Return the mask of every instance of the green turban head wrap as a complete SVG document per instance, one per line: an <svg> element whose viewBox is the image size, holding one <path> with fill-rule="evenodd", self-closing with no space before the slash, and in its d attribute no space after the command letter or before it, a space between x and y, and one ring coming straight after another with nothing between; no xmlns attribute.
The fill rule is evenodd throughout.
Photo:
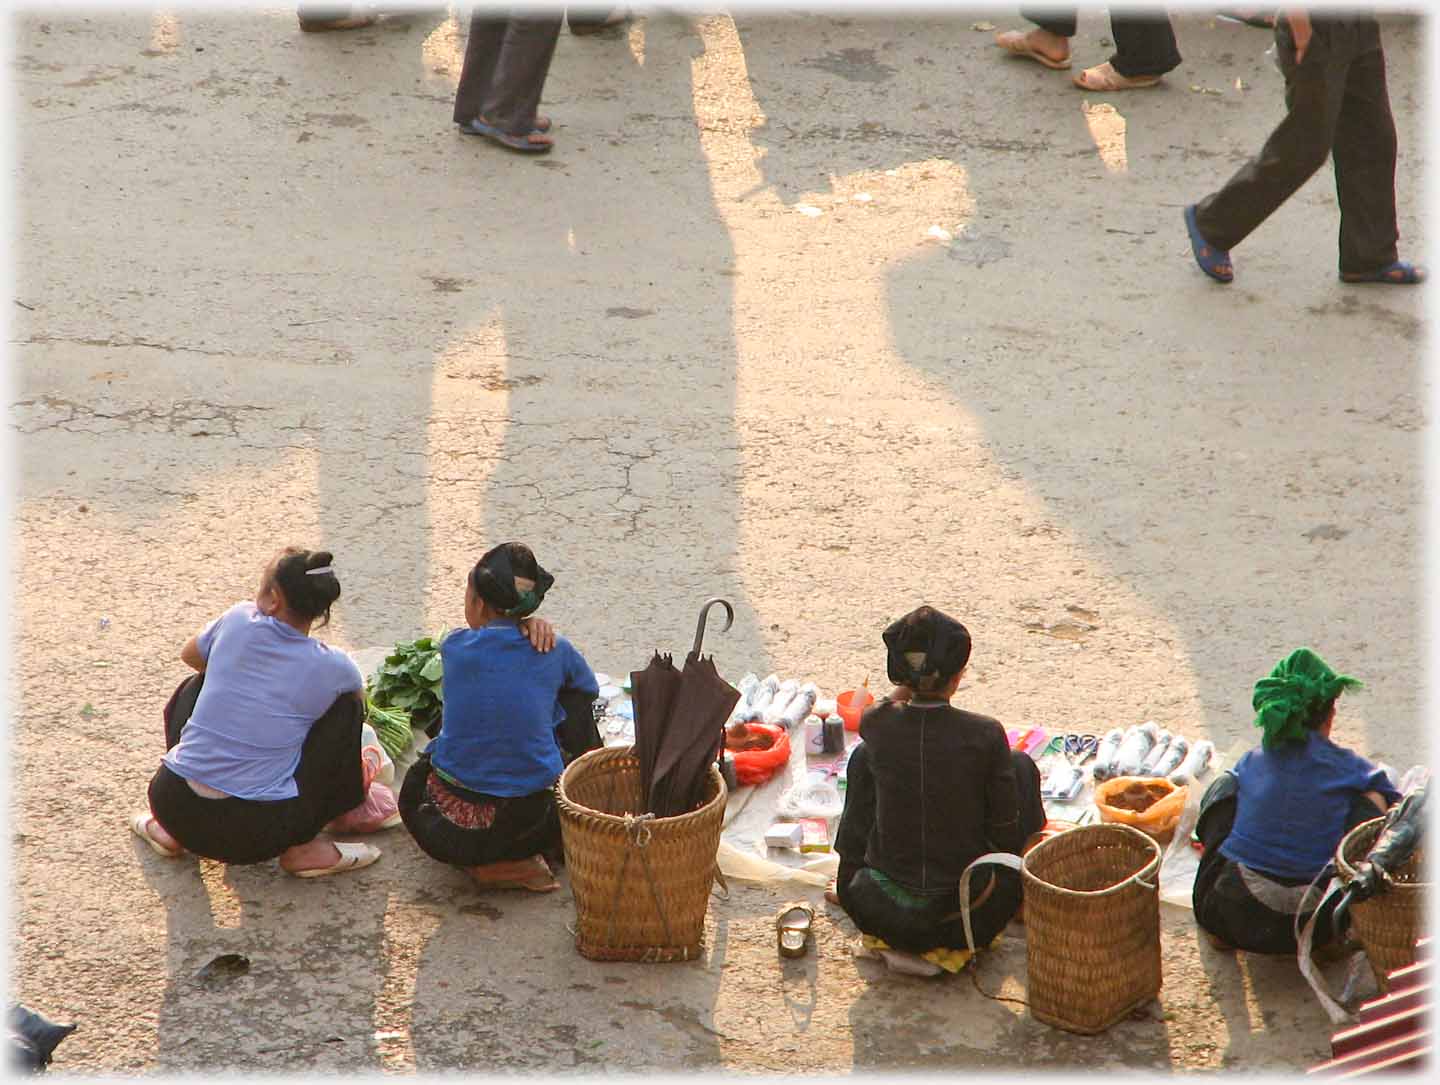
<svg viewBox="0 0 1440 1085"><path fill-rule="evenodd" d="M1270 675L1255 684L1252 705L1257 713L1253 724L1263 730L1263 747L1268 750L1288 741L1303 741L1308 733L1307 725L1316 714L1348 688L1360 688L1362 683L1351 676L1338 674L1311 649L1302 647L1296 650L1275 666Z"/></svg>

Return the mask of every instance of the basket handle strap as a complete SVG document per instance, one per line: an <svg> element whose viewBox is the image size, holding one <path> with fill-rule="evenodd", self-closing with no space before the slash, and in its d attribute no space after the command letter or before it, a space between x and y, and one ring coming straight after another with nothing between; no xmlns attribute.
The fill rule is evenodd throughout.
<svg viewBox="0 0 1440 1085"><path fill-rule="evenodd" d="M1300 972L1309 984L1333 1024L1352 1023L1357 1019L1331 997L1323 976L1315 969L1312 957L1314 930L1322 908L1331 896L1344 891L1339 878L1332 877L1302 928L1301 919L1307 903L1321 878L1332 870L1328 866L1308 888L1295 917L1295 927L1298 945L1297 962Z"/></svg>
<svg viewBox="0 0 1440 1085"><path fill-rule="evenodd" d="M977 866L985 864L1000 865L1019 872L1023 862L1021 857L1007 852L993 852L982 855L970 863L962 873L959 883L959 894L962 922L967 944L973 952L979 948L975 946L970 915L970 898L969 887L971 875Z"/></svg>
<svg viewBox="0 0 1440 1085"><path fill-rule="evenodd" d="M730 898L730 891L728 883L720 867L719 861L717 856L713 875L714 879L723 890L723 895L716 894L720 899L728 901Z"/></svg>

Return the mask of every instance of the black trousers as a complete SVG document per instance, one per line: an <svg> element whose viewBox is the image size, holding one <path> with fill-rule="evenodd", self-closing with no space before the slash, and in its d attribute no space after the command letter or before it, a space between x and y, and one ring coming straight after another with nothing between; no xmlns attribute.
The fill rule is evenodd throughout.
<svg viewBox="0 0 1440 1085"><path fill-rule="evenodd" d="M455 124L465 124L481 115L490 124L510 134L524 137L532 131L539 103L564 17L563 11L508 16L478 8L472 13L462 71L458 84L453 117Z"/></svg>
<svg viewBox="0 0 1440 1085"><path fill-rule="evenodd" d="M841 860L835 886L842 906L862 932L878 937L896 949L919 954L936 947L967 949L956 886L933 894L885 888L865 865L863 859L875 818L875 783L864 743L857 747L848 762L845 805L834 844ZM978 868L971 881L971 926L978 946L987 946L1015 915L1021 903L1021 880L1017 872L1001 867ZM1013 751L1012 758L1016 779L1022 840L1040 830L1045 822L1038 767L1026 753ZM993 887L985 894L993 873Z"/></svg>
<svg viewBox="0 0 1440 1085"><path fill-rule="evenodd" d="M1196 828L1204 849L1192 890L1192 905L1197 925L1233 947L1253 953L1294 955L1298 950L1294 915L1281 912L1260 901L1248 888L1237 864L1220 853L1220 848L1233 827L1238 800L1233 796L1218 801ZM1331 899L1319 911L1312 939L1315 947L1324 945L1337 937L1329 919L1339 899ZM1379 815L1378 808L1361 795L1352 801L1345 825L1345 832ZM1310 880L1290 879L1267 875L1279 884L1296 888L1308 885ZM1316 892L1324 891L1323 882Z"/></svg>
<svg viewBox="0 0 1440 1085"><path fill-rule="evenodd" d="M1195 217L1201 234L1210 245L1226 251L1239 244L1332 157L1340 212L1339 268L1342 273L1365 273L1386 267L1397 259L1397 228L1394 183L1397 148L1396 133L1388 96L1385 62L1378 22L1372 17L1333 17L1317 13L1311 15L1313 34L1302 63L1296 64L1293 33L1282 15L1275 28L1277 52L1285 79L1286 115L1257 155L1245 164L1224 187L1198 203Z"/></svg>
<svg viewBox="0 0 1440 1085"><path fill-rule="evenodd" d="M518 797L497 797L442 782L443 790L472 809L465 812L480 824L464 827L449 818L430 794L432 769L428 752L422 753L408 771L400 789L398 804L403 822L422 851L437 861L461 867L479 866L506 860L524 859L537 853L563 859L560 828L553 787ZM565 763L603 745L594 718L594 699L583 693L563 690L557 698L566 717L556 729L556 740Z"/></svg>
<svg viewBox="0 0 1440 1085"><path fill-rule="evenodd" d="M1109 17L1116 51L1109 61L1116 71L1125 77L1160 76L1176 68L1182 61L1168 14L1162 11L1154 14L1114 13ZM1076 34L1077 22L1075 9L1041 10L1020 8L1022 17L1051 33L1068 38Z"/></svg>
<svg viewBox="0 0 1440 1085"><path fill-rule="evenodd" d="M298 796L286 800L262 801L237 798L211 799L197 794L186 781L162 764L149 784L149 807L161 825L191 853L232 864L258 863L275 858L290 847L312 840L328 822L359 805L365 800L365 782L359 753L364 711L359 698L345 694L309 730L295 775ZM190 717L203 684L203 674L195 674L180 684L164 710L166 746L173 748Z"/></svg>

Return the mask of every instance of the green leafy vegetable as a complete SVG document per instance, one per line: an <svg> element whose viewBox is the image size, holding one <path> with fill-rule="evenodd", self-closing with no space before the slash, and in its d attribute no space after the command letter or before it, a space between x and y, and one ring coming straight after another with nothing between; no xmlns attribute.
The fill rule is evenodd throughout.
<svg viewBox="0 0 1440 1085"><path fill-rule="evenodd" d="M367 682L367 697L373 709L408 714L407 724L424 729L440 717L442 699L442 664L439 645L445 634L434 637L424 637L397 645ZM372 723L379 735L380 727Z"/></svg>
<svg viewBox="0 0 1440 1085"><path fill-rule="evenodd" d="M382 708L367 698L366 705L366 720L374 729L381 745L392 760L398 760L409 748L413 740L410 714L402 710Z"/></svg>

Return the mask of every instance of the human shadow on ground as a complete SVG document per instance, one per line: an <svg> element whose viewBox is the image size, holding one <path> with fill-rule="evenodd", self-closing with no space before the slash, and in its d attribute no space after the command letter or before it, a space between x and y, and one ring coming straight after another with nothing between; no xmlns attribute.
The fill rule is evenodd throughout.
<svg viewBox="0 0 1440 1085"><path fill-rule="evenodd" d="M728 922L710 913L701 960L674 963L604 962L586 959L575 948L573 895L564 868L557 872L563 888L555 893L478 892L464 873L422 857L411 884L412 908L424 913L423 921L408 926L424 932L406 956L414 961L411 1034L415 1068L423 1073L468 1069L574 1072L674 1070L679 1067L713 1070L721 1064L719 1037L712 1020L726 953ZM556 976L568 977L566 990L555 990Z"/></svg>
<svg viewBox="0 0 1440 1085"><path fill-rule="evenodd" d="M1420 736L1413 675L1418 634L1417 580L1420 323L1410 297L1359 293L1327 283L1337 223L1325 170L1245 247L1250 285L1214 290L1190 262L1179 213L1259 147L1278 116L1280 81L1264 68L1264 35L1239 27L1176 19L1187 75L1157 94L1112 99L1126 120L1126 169L1109 169L1081 106L1102 101L995 56L994 76L977 89L961 80L919 82L951 52L996 49L957 20L821 20L809 39L786 37L781 19L741 19L749 78L769 123L756 134L765 180L790 203L834 177L879 169L897 143L917 158L943 157L958 166L974 206L941 223L954 238L913 244L883 275L889 344L914 375L978 419L990 454L1041 500L1049 522L1026 529L1066 537L1162 621L1154 630L1118 629L1083 596L1059 598L1093 628L1079 631L1090 649L1180 662L1199 702L1193 729L1225 749L1248 733L1250 685L1292 647L1309 643L1370 685L1353 710L1360 751L1405 765ZM1135 691L1123 723L1191 712L1184 687ZM1394 96L1404 93L1398 71L1414 57L1414 27L1386 26ZM938 561L975 543L939 523L928 533ZM801 95L786 75L800 66L820 70L820 94ZM1175 125L1179 106L1188 118L1214 114L1221 138ZM1071 237L1100 223L1108 240L1100 251L1080 251ZM1113 713L1116 706L1087 701L1060 706L1078 717ZM1286 222L1306 224L1306 242L1286 241ZM911 449L917 465L931 466L918 431ZM1306 315L1277 325L1276 304ZM988 618L1029 625L1035 615L1018 613ZM866 132L887 137L883 153L868 148ZM1056 661L1065 673L1087 657Z"/></svg>
<svg viewBox="0 0 1440 1085"><path fill-rule="evenodd" d="M441 343L436 424L476 433L471 463L437 462L436 530L463 542L470 561L501 540L525 540L557 579L546 609L598 669L616 675L643 668L653 648L682 655L689 648L700 603L716 594L735 603L735 628L705 641L725 676L765 667L764 647L739 569L739 459L735 420L736 359L730 238L718 214L693 105L692 64L704 47L690 18L667 15L640 20L626 32L584 40L562 36L542 107L555 119L556 149L542 161L520 160L479 142L460 148L450 182L489 193L494 203L465 222L466 316ZM625 157L608 165L593 152L604 143L629 149ZM495 246L512 256L495 260Z"/></svg>
<svg viewBox="0 0 1440 1085"><path fill-rule="evenodd" d="M283 873L274 861L237 868L188 855L174 860L160 858L135 839L133 848L146 880L165 911L165 987L156 1022L154 1067L164 1074L238 1067L259 1071L380 1070L374 1006L385 980L384 927L390 889L382 865L352 874L304 880ZM388 833L367 838L386 851Z"/></svg>

